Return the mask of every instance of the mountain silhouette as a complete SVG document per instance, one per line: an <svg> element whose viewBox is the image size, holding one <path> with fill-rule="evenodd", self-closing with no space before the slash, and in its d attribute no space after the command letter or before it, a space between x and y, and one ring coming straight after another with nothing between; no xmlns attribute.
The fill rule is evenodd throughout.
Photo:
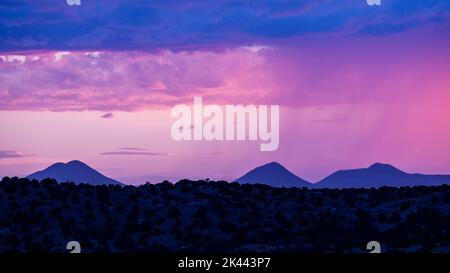
<svg viewBox="0 0 450 273"><path fill-rule="evenodd" d="M105 176L100 173L86 164L78 160L74 160L66 163L56 163L43 170L34 173L27 176L27 178L31 179L42 180L46 178L52 178L60 182L66 182L83 183L95 185L99 185L103 184L110 185L121 185L121 183Z"/></svg>
<svg viewBox="0 0 450 273"><path fill-rule="evenodd" d="M250 171L234 181L243 184L247 183L250 184L255 184L257 183L269 185L275 187L310 187L314 184L312 184L290 172L290 171L280 164L276 162L273 162L260 166Z"/></svg>
<svg viewBox="0 0 450 273"><path fill-rule="evenodd" d="M317 187L340 188L365 188L387 186L415 186L424 185L429 186L433 185L450 184L450 175L436 175L414 174L407 173L400 170L389 164L376 163L367 168L344 170L337 171L315 184Z"/></svg>

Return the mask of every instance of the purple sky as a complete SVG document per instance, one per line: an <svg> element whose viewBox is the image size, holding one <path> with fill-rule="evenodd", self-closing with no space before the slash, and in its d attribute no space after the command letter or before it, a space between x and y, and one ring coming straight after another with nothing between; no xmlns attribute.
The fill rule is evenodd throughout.
<svg viewBox="0 0 450 273"><path fill-rule="evenodd" d="M82 6L67 6L63 0L56 4L22 1L19 5L9 2L0 4L0 169L0 175L25 175L58 161L81 160L111 177L129 183L137 183L165 178L194 178L235 179L250 169L270 161L278 161L303 178L314 182L336 170L368 166L374 162L390 163L408 172L450 173L450 107L450 1L384 1L380 7L370 7L363 1L331 1L248 2L234 1L151 1L144 4L139 1L82 1ZM174 142L170 135L170 109L177 103L192 104L194 96L202 96L205 104L280 104L280 148L274 152L260 152L258 142Z"/></svg>

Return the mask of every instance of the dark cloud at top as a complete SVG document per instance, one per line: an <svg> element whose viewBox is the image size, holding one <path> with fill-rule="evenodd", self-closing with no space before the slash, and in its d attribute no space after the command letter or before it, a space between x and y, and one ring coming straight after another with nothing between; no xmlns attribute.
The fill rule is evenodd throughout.
<svg viewBox="0 0 450 273"><path fill-rule="evenodd" d="M224 0L210 1L122 1L118 0L102 1L81 1L82 6L68 6L65 0L53 1L36 1L32 0L16 1L3 0L0 4L0 51L50 50L136 50L157 51L161 49L180 50L220 50L231 47L261 43L270 43L274 40L293 37L305 37L329 35L384 35L438 22L448 23L450 7L450 1L428 0L398 0L382 1L382 5L377 7L368 6L365 0L341 1L337 0L321 1L228 1Z"/></svg>

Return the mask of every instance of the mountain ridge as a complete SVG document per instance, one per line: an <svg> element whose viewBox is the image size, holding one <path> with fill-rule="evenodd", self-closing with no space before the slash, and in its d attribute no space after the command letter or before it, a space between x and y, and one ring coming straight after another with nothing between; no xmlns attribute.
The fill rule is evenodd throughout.
<svg viewBox="0 0 450 273"><path fill-rule="evenodd" d="M450 184L450 175L432 175L416 173L411 174L403 171L389 164L383 163L375 163L366 168L339 170L329 175L316 183L315 184L316 187L342 188L347 188L351 187L358 188L365 188L387 186L417 186L421 185L428 186L432 186L444 184Z"/></svg>
<svg viewBox="0 0 450 273"><path fill-rule="evenodd" d="M239 178L234 181L235 182L243 184L257 184L255 183L265 184L276 187L312 187L313 184L299 177L290 171L278 162L275 161L259 166L251 170Z"/></svg>
<svg viewBox="0 0 450 273"><path fill-rule="evenodd" d="M55 163L44 169L33 173L25 177L31 179L42 180L46 178L52 178L60 182L73 182L77 184L82 183L97 185L105 184L106 185L123 185L120 182L105 176L96 170L85 163L81 161L77 160L73 160L66 163L60 162Z"/></svg>
<svg viewBox="0 0 450 273"><path fill-rule="evenodd" d="M365 168L338 170L329 175L317 182L313 183L298 176L276 161L273 161L251 169L233 182L244 184L264 184L275 187L297 187L320 188L366 188L388 186L432 186L446 184L450 184L450 175L411 173L405 172L390 164L376 162ZM82 161L77 160L73 160L66 163L60 162L55 163L44 169L31 174L25 177L32 179L42 180L46 178L53 178L60 182L64 182L85 183L95 185L124 185L118 181L105 176Z"/></svg>

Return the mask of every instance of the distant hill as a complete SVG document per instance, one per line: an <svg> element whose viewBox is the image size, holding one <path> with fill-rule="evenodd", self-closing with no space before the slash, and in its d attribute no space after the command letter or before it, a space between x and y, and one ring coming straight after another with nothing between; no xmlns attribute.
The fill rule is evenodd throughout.
<svg viewBox="0 0 450 273"><path fill-rule="evenodd" d="M337 171L317 183L315 187L343 188L351 188L349 187L359 188L363 187L365 188L387 186L413 186L424 185L429 186L433 185L450 184L450 175L436 175L414 174L410 174L402 171L389 164L376 163L367 168L344 170Z"/></svg>
<svg viewBox="0 0 450 273"><path fill-rule="evenodd" d="M234 181L240 183L256 184L257 183L269 185L275 187L311 187L314 185L307 181L297 176L280 164L276 162L272 162L256 168L250 171L241 177Z"/></svg>
<svg viewBox="0 0 450 273"><path fill-rule="evenodd" d="M66 163L56 163L43 170L34 173L27 176L27 178L31 179L42 180L46 178L52 178L60 182L66 182L83 183L95 185L99 185L103 184L110 185L121 185L121 183L105 176L100 173L86 164L78 160L74 160Z"/></svg>

